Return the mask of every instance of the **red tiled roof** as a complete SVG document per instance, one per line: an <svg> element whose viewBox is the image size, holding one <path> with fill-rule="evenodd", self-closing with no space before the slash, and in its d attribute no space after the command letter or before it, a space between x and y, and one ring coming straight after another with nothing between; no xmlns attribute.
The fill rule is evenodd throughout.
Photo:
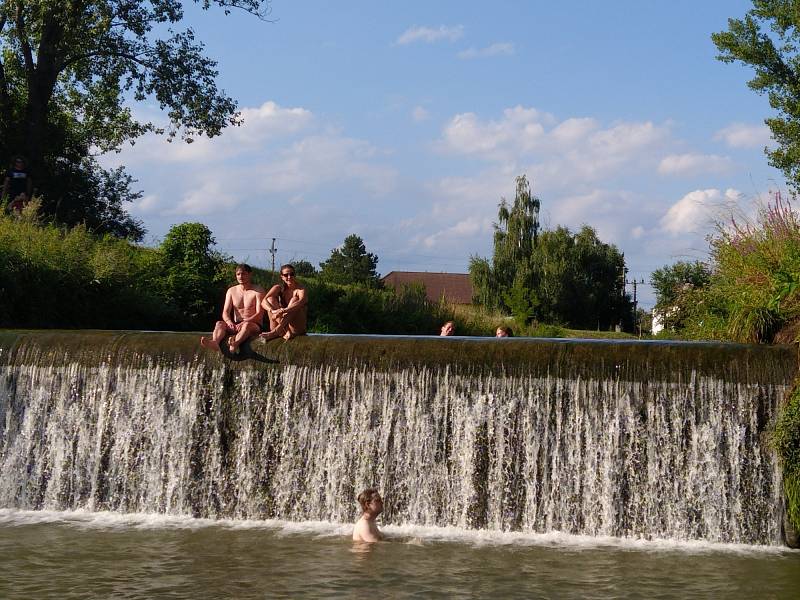
<svg viewBox="0 0 800 600"><path fill-rule="evenodd" d="M450 273L413 272L392 271L381 279L385 285L398 289L406 285L417 283L425 285L426 295L430 302L439 302L444 295L447 302L458 304L468 304L472 303L473 289L468 274Z"/></svg>

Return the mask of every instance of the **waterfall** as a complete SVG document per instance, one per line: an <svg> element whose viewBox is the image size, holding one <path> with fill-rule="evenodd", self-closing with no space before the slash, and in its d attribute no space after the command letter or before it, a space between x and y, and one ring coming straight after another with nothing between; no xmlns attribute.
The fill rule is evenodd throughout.
<svg viewBox="0 0 800 600"><path fill-rule="evenodd" d="M196 347L197 338L186 334L128 333L0 333L0 508L148 512L216 518L353 521L357 515L355 497L362 488L377 486L386 498L383 522L500 530L762 544L781 544L782 495L779 470L767 439L779 403L795 377L796 359L792 349L714 344L318 336L253 345L256 352L278 360L277 364L255 361L230 362Z"/></svg>

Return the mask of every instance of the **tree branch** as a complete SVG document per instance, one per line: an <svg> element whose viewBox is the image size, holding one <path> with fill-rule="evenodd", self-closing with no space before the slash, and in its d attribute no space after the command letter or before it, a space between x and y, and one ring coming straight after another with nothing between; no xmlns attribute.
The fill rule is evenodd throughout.
<svg viewBox="0 0 800 600"><path fill-rule="evenodd" d="M25 63L26 74L30 86L32 79L35 68L30 43L27 37L26 28L23 14L24 4L23 0L17 0L16 7L16 31L18 40L22 49Z"/></svg>

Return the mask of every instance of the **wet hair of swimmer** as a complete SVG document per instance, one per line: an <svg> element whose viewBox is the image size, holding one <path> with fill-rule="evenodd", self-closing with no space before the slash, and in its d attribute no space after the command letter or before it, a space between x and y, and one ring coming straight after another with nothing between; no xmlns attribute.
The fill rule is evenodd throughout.
<svg viewBox="0 0 800 600"><path fill-rule="evenodd" d="M366 489L359 494L357 500L363 512L366 512L370 504L375 497L380 495L377 489L371 488Z"/></svg>
<svg viewBox="0 0 800 600"><path fill-rule="evenodd" d="M505 333L507 337L513 337L513 332L511 328L507 326L501 326L497 328L497 331L501 331Z"/></svg>

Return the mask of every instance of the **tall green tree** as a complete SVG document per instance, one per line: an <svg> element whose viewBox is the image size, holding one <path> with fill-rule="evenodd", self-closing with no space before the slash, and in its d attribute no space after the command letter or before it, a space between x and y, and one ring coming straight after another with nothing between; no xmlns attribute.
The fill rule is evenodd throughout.
<svg viewBox="0 0 800 600"><path fill-rule="evenodd" d="M0 5L0 160L18 154L26 155L46 213L68 224L84 221L93 229L140 238L144 234L140 224L127 218L122 203L136 197L124 172L106 173L94 159L95 153L116 150L149 131L189 140L198 135L217 136L225 126L239 123L235 102L216 86L216 63L204 55L204 48L190 28L179 30L185 12L181 0L4 0ZM269 0L192 0L204 9L242 10L263 18L269 9ZM133 118L130 101L154 100L169 118L167 127ZM96 207L97 194L112 188L103 200L110 208Z"/></svg>
<svg viewBox="0 0 800 600"><path fill-rule="evenodd" d="M329 259L320 263L320 274L323 279L332 283L347 284L361 284L371 287L380 287L380 279L376 271L378 260L377 255L367 252L364 242L358 235L352 234L345 238L343 245L339 248L333 249Z"/></svg>
<svg viewBox="0 0 800 600"><path fill-rule="evenodd" d="M527 178L517 177L517 191L514 203L510 208L504 199L500 204L494 238L494 253L491 261L475 256L471 258L470 271L476 302L511 313L523 325L535 320L584 328L607 328L620 323L630 327L632 320L632 305L623 288L624 256L615 246L603 243L591 227L584 226L577 234L562 226L550 231L539 232L538 214L541 200L531 195Z"/></svg>
<svg viewBox="0 0 800 600"><path fill-rule="evenodd" d="M493 266L499 284L505 287L512 287L515 280L526 281L530 276L526 266L536 244L539 227L538 217L540 208L540 200L531 194L531 189L526 175L516 177L516 191L513 204L510 208L505 199L501 198L498 213L498 222L495 224Z"/></svg>
<svg viewBox="0 0 800 600"><path fill-rule="evenodd" d="M765 120L778 146L774 149L764 148L770 164L783 171L791 185L796 189L800 189L800 51L800 0L753 0L753 8L741 19L728 19L728 30L712 34L712 39L720 53L717 58L725 63L740 62L755 69L755 77L748 82L748 86L759 94L767 94L770 105L778 114Z"/></svg>
<svg viewBox="0 0 800 600"><path fill-rule="evenodd" d="M540 200L531 194L531 188L525 174L516 178L516 192L512 206L502 197L498 209L498 220L494 225L494 251L491 263L484 258L475 256L471 257L469 270L478 303L494 308L508 306L502 298L517 282L517 288L531 288L529 260L538 237ZM517 292L515 297L519 299L528 296ZM520 305L520 310L526 310Z"/></svg>
<svg viewBox="0 0 800 600"><path fill-rule="evenodd" d="M700 305L708 302L712 297L702 298L703 290L710 284L712 276L710 268L704 263L699 261L679 261L671 265L667 265L654 271L651 275L651 283L656 295L656 302L653 315L657 315L662 327L668 331L683 331L691 321L693 314L698 311Z"/></svg>
<svg viewBox="0 0 800 600"><path fill-rule="evenodd" d="M599 328L604 330L621 323L626 330L632 327L632 302L624 290L623 274L625 267L624 256L615 245L602 242L593 228L585 225L575 234L565 227L543 232L531 258L532 281L536 284L539 319L548 322L560 322L574 327L589 329Z"/></svg>
<svg viewBox="0 0 800 600"><path fill-rule="evenodd" d="M209 321L215 317L221 305L226 287L229 283L228 278L232 279L229 265L230 259L213 249L215 241L208 227L200 223L185 223L171 227L160 247L162 266L162 277L160 281L160 291L165 300L177 307L183 314L186 320L198 327L206 327Z"/></svg>
<svg viewBox="0 0 800 600"><path fill-rule="evenodd" d="M688 287L695 288L703 287L709 283L711 278L711 272L708 266L700 261L679 261L673 264L664 266L652 272L650 282L654 289L656 296L656 308L669 308L675 304L682 290Z"/></svg>

